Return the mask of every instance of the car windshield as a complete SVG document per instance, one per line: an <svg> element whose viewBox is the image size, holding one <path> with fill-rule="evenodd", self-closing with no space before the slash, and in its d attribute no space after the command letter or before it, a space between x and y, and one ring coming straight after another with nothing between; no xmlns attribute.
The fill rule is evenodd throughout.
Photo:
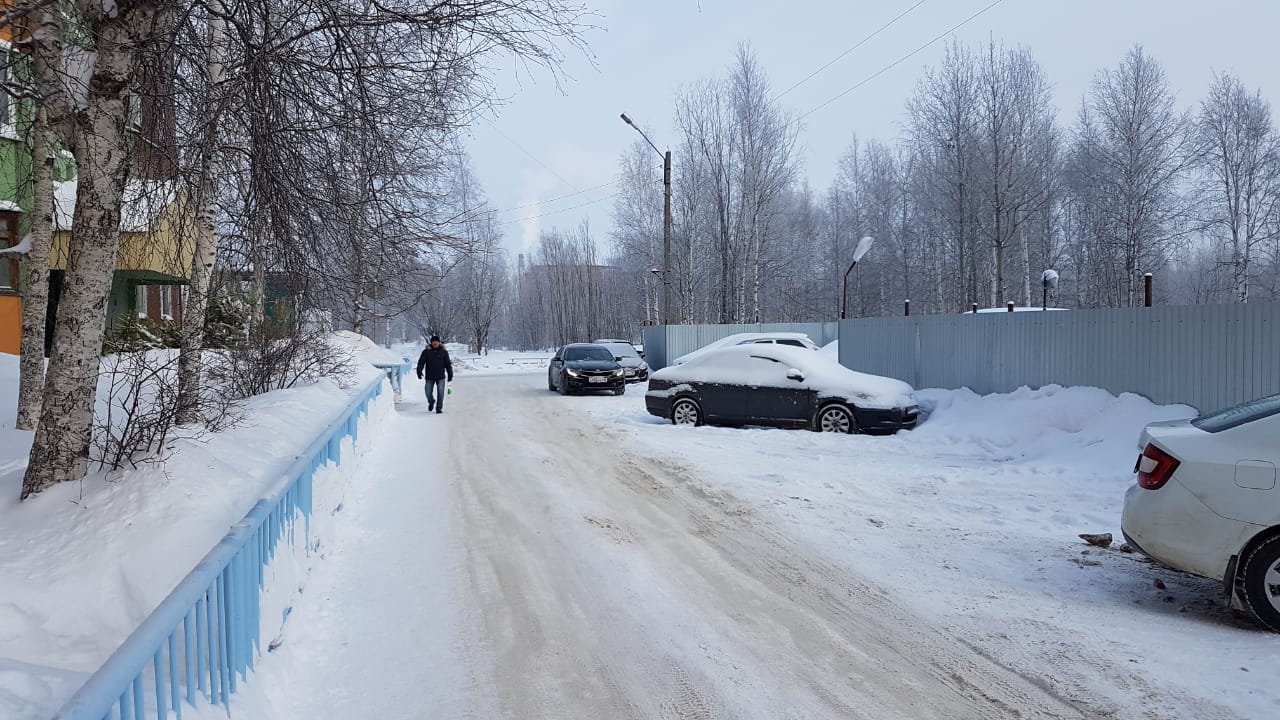
<svg viewBox="0 0 1280 720"><path fill-rule="evenodd" d="M1280 414L1280 394L1261 398L1212 413L1203 415L1193 420L1192 424L1196 427L1207 432L1214 433L1223 431L1261 419L1275 415Z"/></svg>
<svg viewBox="0 0 1280 720"><path fill-rule="evenodd" d="M606 346L615 356L625 358L637 358L639 357L634 347L629 344L623 343L612 343Z"/></svg>
<svg viewBox="0 0 1280 720"><path fill-rule="evenodd" d="M572 347L565 350L564 357L564 361L612 361L614 356L609 349L599 346L587 346L585 347Z"/></svg>

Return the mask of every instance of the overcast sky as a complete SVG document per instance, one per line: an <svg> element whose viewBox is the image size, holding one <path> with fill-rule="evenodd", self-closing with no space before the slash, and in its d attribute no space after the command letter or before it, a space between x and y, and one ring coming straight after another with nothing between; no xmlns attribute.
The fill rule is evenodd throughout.
<svg viewBox="0 0 1280 720"><path fill-rule="evenodd" d="M514 64L499 65L498 90L507 99L493 119L476 124L468 145L478 177L505 225L508 249L514 254L531 250L541 228L576 226L586 217L602 247L607 247L614 186L598 187L615 180L619 157L638 136L618 118L624 110L663 148L676 144L674 101L680 89L703 77L724 74L740 42L750 43L777 93L791 86L917 2L913 0L586 0L595 12L597 29L586 34L591 59L570 48L559 88L547 71L516 72ZM1260 88L1274 105L1280 104L1280 3L1275 0L1003 0L954 34L967 43L999 42L1030 47L1054 84L1060 116L1068 124L1097 70L1114 64L1138 42L1163 64L1183 106L1192 107L1202 96L1215 71L1235 71L1250 88ZM825 191L852 136L890 141L902 136L904 106L924 68L938 64L944 49L942 40L803 120L804 173L815 190ZM883 33L785 96L781 102L791 113L806 113L877 72L990 4L993 0L927 0Z"/></svg>

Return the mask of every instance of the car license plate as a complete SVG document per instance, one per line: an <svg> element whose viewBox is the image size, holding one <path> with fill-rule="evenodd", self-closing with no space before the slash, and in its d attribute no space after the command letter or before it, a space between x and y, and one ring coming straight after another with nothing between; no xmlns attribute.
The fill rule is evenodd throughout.
<svg viewBox="0 0 1280 720"><path fill-rule="evenodd" d="M607 378L602 376L594 376L589 378L589 383L605 383L607 380Z"/></svg>

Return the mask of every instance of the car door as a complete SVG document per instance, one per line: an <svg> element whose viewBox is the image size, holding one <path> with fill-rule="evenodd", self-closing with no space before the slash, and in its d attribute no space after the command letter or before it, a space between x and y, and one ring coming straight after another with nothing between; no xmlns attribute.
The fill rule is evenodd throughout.
<svg viewBox="0 0 1280 720"><path fill-rule="evenodd" d="M764 353L751 354L753 383L747 395L747 410L751 422L763 424L789 426L802 426L808 424L816 410L814 406L814 392L804 381L789 377L792 366Z"/></svg>
<svg viewBox="0 0 1280 720"><path fill-rule="evenodd" d="M726 358L717 358L713 369L698 366L702 379L689 383L693 388L702 407L704 415L708 420L730 423L741 423L747 421L747 396L748 390L746 380L751 367L746 356L737 356Z"/></svg>
<svg viewBox="0 0 1280 720"><path fill-rule="evenodd" d="M564 380L563 376L564 364L563 359L565 350L563 347L556 350L550 365L549 371L553 382L557 387L562 387Z"/></svg>

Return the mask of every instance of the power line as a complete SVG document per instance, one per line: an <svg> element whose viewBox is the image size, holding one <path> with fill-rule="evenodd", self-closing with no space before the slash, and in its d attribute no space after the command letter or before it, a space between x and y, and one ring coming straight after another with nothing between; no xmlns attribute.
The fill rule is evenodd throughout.
<svg viewBox="0 0 1280 720"><path fill-rule="evenodd" d="M522 218L505 222L499 224L499 226L511 225L552 215L579 209L594 205L617 197L622 194L619 192L611 195L574 206Z"/></svg>
<svg viewBox="0 0 1280 720"><path fill-rule="evenodd" d="M844 91L801 115L798 119L804 119L863 86L938 42L987 12L1004 0L995 0L983 8L909 53L901 57Z"/></svg>
<svg viewBox="0 0 1280 720"><path fill-rule="evenodd" d="M615 178L615 180L572 193L545 200L538 201L524 205L500 210L490 211L496 214L507 213L555 202L573 197L614 185L618 184L622 181Z"/></svg>
<svg viewBox="0 0 1280 720"><path fill-rule="evenodd" d="M920 0L892 19L822 66L777 95L775 99L781 98L859 48L896 23L905 16L924 4L927 0Z"/></svg>
<svg viewBox="0 0 1280 720"><path fill-rule="evenodd" d="M491 121L486 120L487 124L498 134L543 168L560 180L565 185L579 193L584 192L577 187L562 176L552 168L530 152L519 143L504 133Z"/></svg>

